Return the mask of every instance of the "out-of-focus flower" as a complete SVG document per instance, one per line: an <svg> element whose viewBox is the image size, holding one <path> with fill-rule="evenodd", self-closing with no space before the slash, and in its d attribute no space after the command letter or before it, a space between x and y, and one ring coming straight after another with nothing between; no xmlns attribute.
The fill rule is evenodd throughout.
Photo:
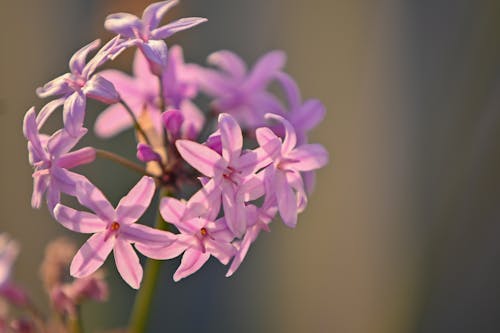
<svg viewBox="0 0 500 333"><path fill-rule="evenodd" d="M19 306L25 306L29 301L27 294L23 289L13 282L11 277L13 266L19 252L19 246L17 242L4 233L0 234L0 296L4 297L9 302Z"/></svg>
<svg viewBox="0 0 500 333"><path fill-rule="evenodd" d="M247 72L246 66L242 59L231 51L223 50L212 54L207 58L207 62L216 66L221 70L199 67L197 69L198 73L196 77L202 91L214 98L212 105L215 112L222 113L229 113L241 123L242 127L253 129L264 124L264 113L282 113L283 107L276 97L266 90L269 84L283 67L286 60L285 54L280 51L273 51L266 54L259 59L251 71Z"/></svg>
<svg viewBox="0 0 500 333"><path fill-rule="evenodd" d="M121 276L131 287L138 289L142 278L143 271L139 259L132 246L133 243L140 244L142 248L150 246L163 246L171 243L176 239L173 234L135 223L143 214L149 205L155 191L155 183L152 177L143 177L119 203L115 210L99 189L88 181L80 183L76 196L81 204L91 209L94 213L79 211L59 203L54 210L54 217L65 227L76 232L93 234L75 255L70 267L71 275L78 278L86 277L96 271L103 263L113 249L116 266Z"/></svg>

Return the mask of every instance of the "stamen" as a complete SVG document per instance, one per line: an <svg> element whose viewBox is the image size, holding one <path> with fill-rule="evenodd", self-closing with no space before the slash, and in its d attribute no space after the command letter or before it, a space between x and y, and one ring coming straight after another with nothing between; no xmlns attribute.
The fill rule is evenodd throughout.
<svg viewBox="0 0 500 333"><path fill-rule="evenodd" d="M202 236L207 236L208 234L208 230L207 232L206 227L205 229L204 227L200 229L200 232Z"/></svg>
<svg viewBox="0 0 500 333"><path fill-rule="evenodd" d="M113 222L111 225L110 230L112 231L116 231L120 229L120 224L117 222Z"/></svg>

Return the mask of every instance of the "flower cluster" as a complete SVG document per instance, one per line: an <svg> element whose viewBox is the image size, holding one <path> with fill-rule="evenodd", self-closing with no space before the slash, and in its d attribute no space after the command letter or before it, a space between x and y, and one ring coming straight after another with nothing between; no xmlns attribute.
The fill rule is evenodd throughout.
<svg viewBox="0 0 500 333"><path fill-rule="evenodd" d="M54 97L37 114L32 107L24 118L24 134L28 142L29 160L34 169L32 206L38 208L45 197L49 211L60 224L70 230L91 235L72 258L70 272L74 277L84 278L97 271L112 251L118 272L131 287L139 289L143 272L136 250L149 258L161 260L182 256L181 262L173 278L177 281L197 271L212 255L225 265L230 264L227 276L233 275L262 229L269 232L269 225L278 214L288 227L296 227L298 214L305 210L314 181L314 172L328 163L328 153L321 145L308 142L308 133L324 118L325 108L319 100L302 101L297 84L283 69L286 58L282 51L274 51L262 56L250 70L240 57L229 51L218 51L208 57L209 67L186 63L180 46L167 47L164 39L178 32L195 26L207 20L202 18L185 18L160 26L163 15L178 1L170 0L152 4L145 9L141 18L127 13L110 14L106 19L104 27L117 35L101 47L99 40L93 41L75 53L69 63L69 71L37 89L39 98ZM70 170L75 167L93 162L97 157L108 158L140 172L143 176L114 208L89 178ZM136 155L141 164L127 160L113 153L92 147L74 148L87 133L85 118L87 97L108 105L99 115L94 126L95 133L102 138L109 138L132 127L137 139ZM124 50L136 48L132 76L114 69L98 70L102 65L117 58ZM159 210L163 221L154 228L138 222L157 192L161 195ZM44 123L61 107L64 127L51 134L42 133ZM81 205L91 210L81 211L61 203L61 194L75 197ZM200 93L212 99L207 112L203 112L197 103ZM284 101L267 88L274 82L283 90Z"/></svg>

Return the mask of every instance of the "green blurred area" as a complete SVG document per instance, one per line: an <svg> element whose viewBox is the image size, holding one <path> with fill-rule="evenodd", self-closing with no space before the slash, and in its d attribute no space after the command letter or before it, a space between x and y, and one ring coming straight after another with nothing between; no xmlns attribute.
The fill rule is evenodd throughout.
<svg viewBox="0 0 500 333"><path fill-rule="evenodd" d="M274 222L271 233L262 235L237 273L227 280L224 267L213 260L197 274L176 284L170 279L179 262L174 260L164 265L152 320L151 332L334 332L346 333L453 332L500 332L500 38L500 3L496 1L371 1L281 0L265 1L183 0L167 17L201 16L210 19L206 24L175 36L170 42L183 45L187 61L204 63L207 54L220 49L234 50L250 63L272 48L288 52L287 71L297 80L304 98L320 98L328 108L325 120L312 134L311 141L325 144L331 155L330 165L319 171L317 186L294 231ZM31 0L0 3L2 41L0 87L0 148L2 152L0 227L22 243L22 251L16 267L16 277L42 301L44 296L37 273L45 244L59 235L72 236L80 245L86 238L73 235L54 222L45 209L33 210L30 206L32 179L20 123L29 106L44 106L35 96L34 89L67 70L67 62L73 52L95 38L110 39L102 24L106 15L118 11L140 13L148 1ZM108 304L87 306L83 311L91 330L125 325L135 293L122 282L111 262L106 271L112 288ZM137 181L137 176L105 161L81 169L115 202ZM106 142L91 135L83 143L112 149L133 158L135 145L130 131ZM87 124L91 129L92 121L104 106L92 102ZM117 59L117 66L126 69L132 59L130 52Z"/></svg>

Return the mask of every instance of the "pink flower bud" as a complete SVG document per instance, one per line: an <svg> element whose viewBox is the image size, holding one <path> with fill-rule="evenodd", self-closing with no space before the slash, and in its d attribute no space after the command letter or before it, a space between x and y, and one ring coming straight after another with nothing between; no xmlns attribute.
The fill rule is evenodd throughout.
<svg viewBox="0 0 500 333"><path fill-rule="evenodd" d="M143 162L157 161L161 161L161 156L157 153L148 145L143 143L139 143L137 146L137 155L136 153L137 158Z"/></svg>
<svg viewBox="0 0 500 333"><path fill-rule="evenodd" d="M184 121L184 117L181 112L180 110L168 110L161 115L162 121L165 128L171 139L175 139L179 138L179 134L181 129L181 127Z"/></svg>

